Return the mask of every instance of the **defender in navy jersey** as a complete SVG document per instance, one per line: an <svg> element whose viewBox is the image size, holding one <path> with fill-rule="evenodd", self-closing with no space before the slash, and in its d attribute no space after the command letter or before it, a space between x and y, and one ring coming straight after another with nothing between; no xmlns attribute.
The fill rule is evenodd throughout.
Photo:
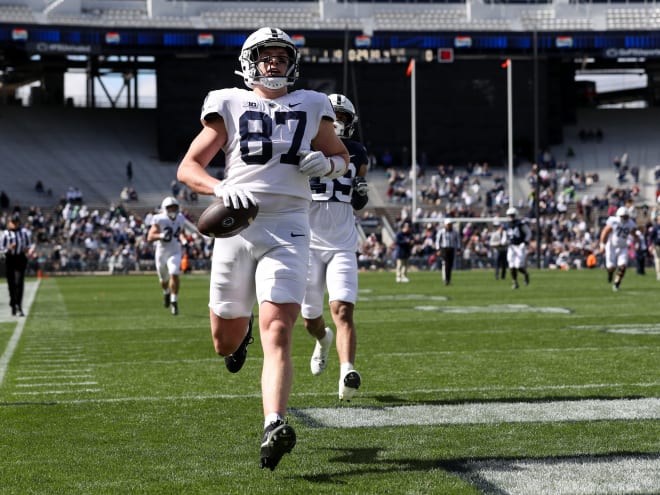
<svg viewBox="0 0 660 495"><path fill-rule="evenodd" d="M282 29L266 27L258 30L248 36L242 47L239 58L241 70L237 72L250 90L234 88L211 91L204 102L201 114L202 129L192 142L178 169L177 178L199 194L215 194L226 206L245 207L251 202L259 204L259 214L250 226L235 236L215 240L212 261L209 304L211 333L216 352L223 357L229 372L238 372L246 361L247 347L252 340L252 313L255 300L259 305L258 320L263 356L261 379L264 426L260 455L261 467L274 470L284 455L292 450L296 442L295 430L284 421L293 380L291 350L293 329L304 296L309 255L309 210L312 197L308 177L341 177L347 172L349 158L347 150L333 129L334 112L326 94L305 90L287 91L299 77L299 52L290 37ZM221 181L207 172L206 168L221 148L226 156L225 178Z"/></svg>
<svg viewBox="0 0 660 495"><path fill-rule="evenodd" d="M531 231L526 222L518 217L518 212L516 208L510 207L506 213L510 220L504 226L508 243L507 252L507 261L513 281L512 286L513 289L518 289L519 285L517 277L519 272L523 274L525 285L528 285L530 280L526 266L527 252L528 244L531 238Z"/></svg>
<svg viewBox="0 0 660 495"><path fill-rule="evenodd" d="M342 94L331 94L329 98L336 115L334 126L335 132L342 140L349 152L350 160L347 173L333 179L325 177L314 177L310 179L313 200L310 210L310 258L306 292L302 306L302 314L306 328L317 340L310 363L312 373L317 376L325 370L334 335L332 329L325 326L323 312L325 292L327 287L331 315L337 331L336 346L340 364L338 395L340 400L350 400L361 384L361 376L354 368L356 349L356 332L353 316L358 287L358 271L357 260L358 236L354 211L364 208L368 200L368 186L365 178L368 160L366 148L360 143L351 139L358 119L353 103Z"/></svg>

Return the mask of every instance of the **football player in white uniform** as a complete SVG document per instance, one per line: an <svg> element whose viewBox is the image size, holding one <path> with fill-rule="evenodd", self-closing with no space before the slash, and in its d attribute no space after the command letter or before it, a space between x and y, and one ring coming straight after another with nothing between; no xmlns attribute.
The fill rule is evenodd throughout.
<svg viewBox="0 0 660 495"><path fill-rule="evenodd" d="M259 204L259 213L251 226L234 237L215 239L210 286L210 326L216 352L225 357L225 364L230 371L237 372L245 362L247 346L251 341L251 316L255 300L259 306L259 328L264 357L261 380L264 421L264 432L261 447L261 468L275 469L282 456L294 448L296 437L293 428L284 421L293 379L291 353L292 332L304 296L309 255L309 208L312 200L308 177L340 177L348 168L348 152L333 130L334 112L326 94L305 90L288 91L298 78L299 53L291 38L279 28L260 28L246 38L239 56L242 77L249 90L235 88L212 91L206 96L201 113L202 129L192 142L178 169L178 179L198 194L213 194L229 206L247 206L250 200ZM225 178L221 181L204 170L211 160L222 149L226 155Z"/></svg>
<svg viewBox="0 0 660 495"><path fill-rule="evenodd" d="M163 291L164 306L171 308L172 315L178 315L178 295L180 284L179 276L181 268L182 250L182 245L185 241L184 229L185 223L185 217L180 213L178 201L173 197L165 197L161 205L161 212L152 217L150 228L147 235L147 241L156 243L155 261L159 282Z"/></svg>
<svg viewBox="0 0 660 495"><path fill-rule="evenodd" d="M361 385L361 376L354 368L356 349L356 334L353 316L358 287L358 268L357 263L358 235L355 223L354 209L362 209L368 201L368 185L365 178L368 160L366 150L362 144L351 139L358 118L353 103L343 95L333 93L329 97L336 115L335 132L343 141L350 154L349 168L344 175L333 179L325 177L314 177L310 179L313 200L310 211L311 236L310 245L310 261L306 294L301 308L305 326L309 333L317 339L310 363L312 373L317 376L325 370L329 352L333 339L333 331L325 325L323 314L325 292L327 287L330 310L337 332L336 347L340 363L339 390L339 400L350 400Z"/></svg>
<svg viewBox="0 0 660 495"><path fill-rule="evenodd" d="M628 251L628 245L629 237L633 235L639 238L642 237L637 228L636 223L630 217L628 208L621 206L617 210L615 215L608 218L605 226L601 232L600 239L600 252L605 254L605 263L608 275L608 284L614 280L613 291L618 291L626 270L629 258ZM638 240L644 243L643 238Z"/></svg>

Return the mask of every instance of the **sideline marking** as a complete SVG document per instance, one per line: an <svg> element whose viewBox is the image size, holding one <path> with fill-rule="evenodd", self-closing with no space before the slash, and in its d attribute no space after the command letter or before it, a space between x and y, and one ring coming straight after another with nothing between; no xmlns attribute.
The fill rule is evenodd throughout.
<svg viewBox="0 0 660 495"><path fill-rule="evenodd" d="M17 318L17 325L6 347L4 352L0 358L0 387L2 384L10 361L21 337L27 317ZM40 283L39 279L35 282L25 282L24 305L27 310L28 315Z"/></svg>
<svg viewBox="0 0 660 495"><path fill-rule="evenodd" d="M368 296L358 295L358 301L390 301L394 300L398 301L405 300L420 300L443 301L447 301L449 297L436 295L412 294L396 294L392 295Z"/></svg>
<svg viewBox="0 0 660 495"><path fill-rule="evenodd" d="M660 419L660 398L637 399L591 400L524 402L474 403L441 405L424 405L363 408L359 407L341 408L308 408L291 410L292 414L298 417L310 427L348 428L423 425L488 424L497 423L548 422L610 420L637 420Z"/></svg>
<svg viewBox="0 0 660 495"><path fill-rule="evenodd" d="M598 330L603 331L606 333L623 334L638 335L660 335L660 324L617 324L615 325L577 325L568 327L569 329L588 330Z"/></svg>
<svg viewBox="0 0 660 495"><path fill-rule="evenodd" d="M421 306L416 306L414 309L422 311L435 311L458 314L481 313L515 313L520 312L541 313L564 314L571 314L572 310L566 308L554 307L536 307L525 304L503 304L501 305L475 306L433 306L429 305Z"/></svg>
<svg viewBox="0 0 660 495"><path fill-rule="evenodd" d="M532 493L536 495L599 495L650 494L657 493L660 485L660 455L639 455L627 456L586 456L536 459L492 460L468 462L460 465L464 470L455 473L470 483L477 486L487 495L493 494L526 495Z"/></svg>

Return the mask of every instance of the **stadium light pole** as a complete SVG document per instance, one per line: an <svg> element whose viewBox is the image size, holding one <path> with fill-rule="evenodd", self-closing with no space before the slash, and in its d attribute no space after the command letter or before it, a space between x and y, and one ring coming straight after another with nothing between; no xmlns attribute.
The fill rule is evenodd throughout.
<svg viewBox="0 0 660 495"><path fill-rule="evenodd" d="M415 216L417 208L417 171L416 162L417 150L416 127L416 65L414 57L410 62L407 70L407 74L411 79L411 160L412 200L411 220L415 223Z"/></svg>
<svg viewBox="0 0 660 495"><path fill-rule="evenodd" d="M512 61L509 57L502 65L502 67L507 69L507 116L508 154L509 198L509 207L513 207L513 113L512 90Z"/></svg>
<svg viewBox="0 0 660 495"><path fill-rule="evenodd" d="M347 58L349 41L348 25L346 23L344 30L344 45L343 68L342 91L343 95L348 95L348 56Z"/></svg>
<svg viewBox="0 0 660 495"><path fill-rule="evenodd" d="M535 26L533 37L533 86L534 92L533 96L534 100L533 102L534 108L533 116L534 120L534 137L532 162L537 164L534 200L536 225L536 240L537 268L541 269L541 232L540 209L540 168L537 159L538 154L540 153L539 132L539 114L538 71L538 34Z"/></svg>

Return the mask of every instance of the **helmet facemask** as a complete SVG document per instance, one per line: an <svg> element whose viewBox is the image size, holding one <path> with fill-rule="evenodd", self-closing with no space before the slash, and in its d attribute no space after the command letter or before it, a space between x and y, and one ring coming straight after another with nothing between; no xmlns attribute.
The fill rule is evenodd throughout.
<svg viewBox="0 0 660 495"><path fill-rule="evenodd" d="M276 28L262 28L248 37L239 56L242 72L236 72L243 77L247 87L252 88L257 85L273 90L293 85L298 77L298 64L299 54L295 46L286 33ZM288 61L283 76L273 77L261 72L259 66L264 58L271 60L280 55L269 54L264 56L263 51L269 48L284 48Z"/></svg>
<svg viewBox="0 0 660 495"><path fill-rule="evenodd" d="M175 220L179 212L179 203L175 198L170 196L164 199L161 204L161 210L164 211L171 220Z"/></svg>
<svg viewBox="0 0 660 495"><path fill-rule="evenodd" d="M167 215L171 220L175 220L179 212L179 210L178 205L171 205L173 206L169 206L166 210Z"/></svg>
<svg viewBox="0 0 660 495"><path fill-rule="evenodd" d="M354 106L348 98L339 94L331 94L329 98L335 112L336 116L334 127L336 135L342 138L349 138L353 135L358 119Z"/></svg>

